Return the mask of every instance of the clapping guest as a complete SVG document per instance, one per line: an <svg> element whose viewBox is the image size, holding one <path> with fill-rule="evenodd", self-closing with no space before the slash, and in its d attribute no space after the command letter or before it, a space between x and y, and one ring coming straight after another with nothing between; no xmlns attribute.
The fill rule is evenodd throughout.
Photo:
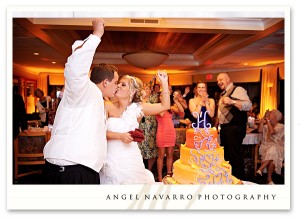
<svg viewBox="0 0 300 219"><path fill-rule="evenodd" d="M193 98L194 98L194 93L192 89L191 91L191 86L186 86L184 92L184 94L182 96L184 99L187 105L184 109L184 120L181 120L181 123L185 124L188 128L191 123L191 121L190 120L192 115L189 109L188 104L190 99Z"/></svg>
<svg viewBox="0 0 300 219"><path fill-rule="evenodd" d="M278 174L281 174L281 170L284 157L284 125L278 122L282 119L282 113L276 109L271 111L267 110L265 114L263 119L261 119L258 130L261 133L263 133L262 141L259 149L259 153L262 158L262 162L260 167L256 173L262 177L262 172L264 168L267 168L267 184L273 185L274 183L272 179L272 175L274 171Z"/></svg>
<svg viewBox="0 0 300 219"><path fill-rule="evenodd" d="M171 107L170 109L172 113L172 120L175 128L179 127L180 120L184 119L184 109L187 108L187 104L185 100L183 98L180 90L175 90L173 94L170 98L171 98Z"/></svg>
<svg viewBox="0 0 300 219"><path fill-rule="evenodd" d="M192 123L195 123L195 126L201 128L208 127L208 124L211 124L215 113L215 102L213 98L209 98L207 91L207 84L204 82L198 82L196 88L196 97L190 99L189 104L189 108L191 113L193 117L191 120ZM199 114L199 122L197 119Z"/></svg>
<svg viewBox="0 0 300 219"><path fill-rule="evenodd" d="M183 98L184 98L188 101L186 102L190 101L188 100L194 97L193 91L192 93L191 88L190 86L186 86L184 92L183 96L182 94Z"/></svg>
<svg viewBox="0 0 300 219"><path fill-rule="evenodd" d="M179 102L182 106L185 112L186 109L188 109L188 103L184 97L183 96L180 90L178 89L173 93L178 92L178 100Z"/></svg>
<svg viewBox="0 0 300 219"><path fill-rule="evenodd" d="M153 93L158 94L160 91L160 84L155 84L153 88Z"/></svg>
<svg viewBox="0 0 300 219"><path fill-rule="evenodd" d="M217 83L222 91L221 96L219 101L218 114L218 122L221 128L220 133L220 137L221 145L224 146L224 156L226 161L229 161L232 166L232 174L239 179L244 180L245 176L244 159L241 150L243 140L246 135L247 112L251 109L252 104L250 100L246 90L239 86L235 86L227 73L220 73L217 77Z"/></svg>

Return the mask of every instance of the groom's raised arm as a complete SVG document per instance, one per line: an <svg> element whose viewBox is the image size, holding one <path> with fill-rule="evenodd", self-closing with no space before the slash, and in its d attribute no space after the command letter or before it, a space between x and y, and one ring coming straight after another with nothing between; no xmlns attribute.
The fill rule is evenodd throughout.
<svg viewBox="0 0 300 219"><path fill-rule="evenodd" d="M68 99L67 103L71 105L75 105L85 96L86 90L90 81L89 74L95 52L99 44L104 33L104 21L101 19L97 19L93 21L93 27L94 31L89 37L82 41L82 40L75 41L72 47L72 54L68 58L65 68L64 74L65 78L65 90L64 94Z"/></svg>

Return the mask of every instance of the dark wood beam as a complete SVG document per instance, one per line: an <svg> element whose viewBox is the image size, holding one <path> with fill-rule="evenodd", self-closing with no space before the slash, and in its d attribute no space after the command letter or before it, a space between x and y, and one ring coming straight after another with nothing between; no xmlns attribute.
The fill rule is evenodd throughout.
<svg viewBox="0 0 300 219"><path fill-rule="evenodd" d="M277 31L284 28L284 22L283 20L265 30L260 32L253 35L250 35L246 38L245 35L225 35L219 34L211 38L209 42L197 50L193 55L197 59L204 65L209 61L212 62L229 55L234 52L239 50L259 40L264 38Z"/></svg>

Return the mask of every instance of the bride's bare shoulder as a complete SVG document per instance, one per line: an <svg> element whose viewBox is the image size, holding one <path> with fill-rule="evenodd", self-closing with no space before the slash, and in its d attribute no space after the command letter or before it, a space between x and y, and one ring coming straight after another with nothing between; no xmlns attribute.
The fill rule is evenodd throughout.
<svg viewBox="0 0 300 219"><path fill-rule="evenodd" d="M105 101L104 107L105 105L105 110L108 111L115 110L117 105L117 102L113 101Z"/></svg>

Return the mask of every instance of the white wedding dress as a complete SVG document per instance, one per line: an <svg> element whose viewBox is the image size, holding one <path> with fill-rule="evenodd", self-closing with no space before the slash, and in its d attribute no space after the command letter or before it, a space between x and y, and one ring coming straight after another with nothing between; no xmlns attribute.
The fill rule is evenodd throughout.
<svg viewBox="0 0 300 219"><path fill-rule="evenodd" d="M138 146L137 142L133 142L126 144L119 140L108 140L106 160L103 167L100 172L100 184L150 184L155 183L154 177L152 173L145 168L142 157L141 152ZM123 113L120 118L110 117L107 121L107 129L108 131L124 133L125 132L132 131L139 127L139 123L137 122L137 118L142 114L140 105L136 103L132 103Z"/></svg>

